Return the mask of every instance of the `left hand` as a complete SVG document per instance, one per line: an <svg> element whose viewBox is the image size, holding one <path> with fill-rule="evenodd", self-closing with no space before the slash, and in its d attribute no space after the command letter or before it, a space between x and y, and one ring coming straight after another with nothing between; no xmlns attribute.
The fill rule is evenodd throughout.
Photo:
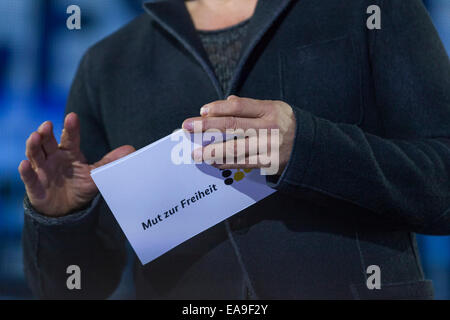
<svg viewBox="0 0 450 320"><path fill-rule="evenodd" d="M242 169L261 168L271 168L270 174L281 174L290 158L296 130L296 120L292 108L283 101L260 100L230 96L225 100L221 100L206 104L200 110L201 117L190 118L183 121L183 128L191 133L200 126L202 132L209 130L218 130L224 133L228 130L234 130L241 129L246 132L250 129L254 129L258 136L241 136L234 140L216 143L194 150L193 157L195 161L206 161L221 169L238 168ZM262 140L260 129L267 129L267 141ZM223 157L220 162L214 152L221 148ZM234 154L232 163L226 161L226 155ZM238 148L239 143L245 143L245 148ZM261 143L267 144L266 148L261 148Z"/></svg>

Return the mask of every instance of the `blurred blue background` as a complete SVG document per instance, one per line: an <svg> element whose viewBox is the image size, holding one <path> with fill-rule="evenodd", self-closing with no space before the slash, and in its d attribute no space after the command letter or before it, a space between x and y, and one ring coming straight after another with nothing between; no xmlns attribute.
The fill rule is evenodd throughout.
<svg viewBox="0 0 450 320"><path fill-rule="evenodd" d="M23 220L22 202L24 190L17 171L17 166L24 157L24 143L30 133L37 128L40 123L46 120L53 121L57 133L61 131L64 108L69 88L79 61L82 55L89 46L114 31L140 13L143 0L0 0L0 206L0 299L31 298L23 273L20 237ZM418 236L422 259L426 275L434 281L437 299L450 299L450 237ZM450 48L450 0L430 0L425 1L448 52ZM80 5L82 13L82 29L78 31L69 31L66 27L66 8L72 4ZM126 275L115 297L121 298L132 297Z"/></svg>

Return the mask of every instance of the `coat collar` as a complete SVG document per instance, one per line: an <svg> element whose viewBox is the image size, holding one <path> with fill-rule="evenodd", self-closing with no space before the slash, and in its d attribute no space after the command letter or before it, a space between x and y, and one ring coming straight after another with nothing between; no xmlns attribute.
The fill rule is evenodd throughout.
<svg viewBox="0 0 450 320"><path fill-rule="evenodd" d="M207 55L197 34L191 18L186 8L183 0L155 0L144 3L144 8L150 16L181 43L194 57L199 63L208 75L214 86L220 99L224 98L235 91L239 84L244 73L243 72L250 55L272 25L293 0L259 0L253 16L248 27L248 37L242 50L241 57L230 85L230 92L224 93L210 63Z"/></svg>

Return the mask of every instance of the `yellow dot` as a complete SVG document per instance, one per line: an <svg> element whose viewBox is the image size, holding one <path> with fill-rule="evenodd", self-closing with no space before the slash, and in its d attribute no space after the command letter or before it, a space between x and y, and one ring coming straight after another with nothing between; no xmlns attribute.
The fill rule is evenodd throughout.
<svg viewBox="0 0 450 320"><path fill-rule="evenodd" d="M245 176L245 174L243 172L239 171L234 174L234 179L235 181L239 181L243 179Z"/></svg>
<svg viewBox="0 0 450 320"><path fill-rule="evenodd" d="M252 171L252 169L244 169L244 172L248 173Z"/></svg>

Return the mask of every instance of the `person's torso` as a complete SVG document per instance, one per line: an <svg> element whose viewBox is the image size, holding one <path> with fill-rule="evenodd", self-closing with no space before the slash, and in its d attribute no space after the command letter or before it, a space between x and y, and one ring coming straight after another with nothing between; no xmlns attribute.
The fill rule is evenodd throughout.
<svg viewBox="0 0 450 320"><path fill-rule="evenodd" d="M111 149L128 143L139 149L179 128L184 119L198 115L201 106L230 94L258 99L282 100L330 121L359 126L368 132L378 134L381 126L375 103L368 49L367 30L365 26L367 1L346 1L334 0L320 1L304 0L272 2L266 0L250 23L248 37L228 92L222 91L204 52L199 51L200 40L193 39L193 30L172 23L180 17L164 17L173 10L153 4L148 7L149 12L98 45L95 51L100 62L99 99L106 133ZM316 196L311 190L299 191L299 198L278 192L229 219L231 237L223 223L206 231L145 266L136 263L136 282L138 297L157 298L249 298L247 276L258 298L325 298L404 297L409 294L426 297L429 284L424 282L414 238L409 232L390 230L381 224L366 210L339 202L318 204L310 199ZM381 266L383 292L369 291L366 285L368 265Z"/></svg>

